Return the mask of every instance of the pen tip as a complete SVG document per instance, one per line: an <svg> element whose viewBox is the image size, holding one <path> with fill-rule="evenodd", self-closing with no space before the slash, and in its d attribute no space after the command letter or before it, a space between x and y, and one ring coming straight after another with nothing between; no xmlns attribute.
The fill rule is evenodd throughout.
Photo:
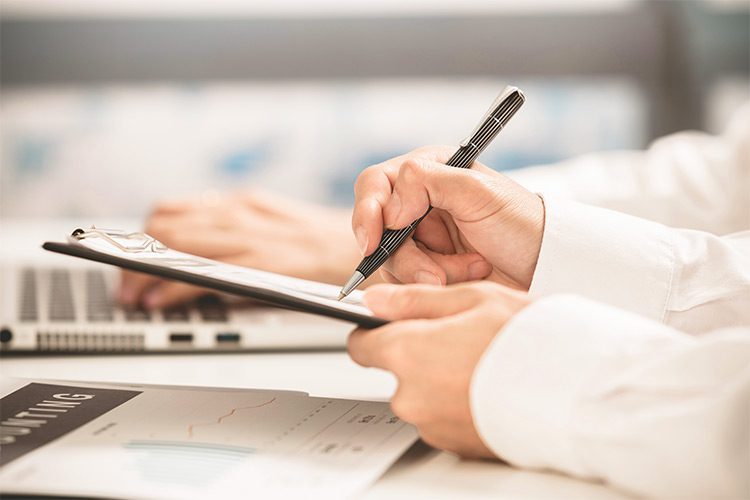
<svg viewBox="0 0 750 500"><path fill-rule="evenodd" d="M345 296L347 295L342 292L340 292L337 300L340 301L344 298L347 297Z"/></svg>

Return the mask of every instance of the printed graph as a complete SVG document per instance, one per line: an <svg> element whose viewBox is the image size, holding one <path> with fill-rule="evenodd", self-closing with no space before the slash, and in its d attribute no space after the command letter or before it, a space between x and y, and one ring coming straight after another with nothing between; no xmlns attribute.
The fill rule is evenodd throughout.
<svg viewBox="0 0 750 500"><path fill-rule="evenodd" d="M262 403L254 405L233 408L227 413L211 421L192 423L187 426L187 432L188 438L193 439L196 427L208 426L221 424L226 419L236 414L241 411L260 408L271 404L277 399L274 397Z"/></svg>

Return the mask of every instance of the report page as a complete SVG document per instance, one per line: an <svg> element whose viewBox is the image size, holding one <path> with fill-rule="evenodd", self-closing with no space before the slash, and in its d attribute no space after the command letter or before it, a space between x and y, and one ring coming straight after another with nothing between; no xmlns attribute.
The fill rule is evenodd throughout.
<svg viewBox="0 0 750 500"><path fill-rule="evenodd" d="M4 379L0 381L2 392L0 434L0 491L4 493L59 495L122 498L345 498L360 492L386 471L417 439L416 430L393 415L387 403L313 397L302 392L39 381Z"/></svg>

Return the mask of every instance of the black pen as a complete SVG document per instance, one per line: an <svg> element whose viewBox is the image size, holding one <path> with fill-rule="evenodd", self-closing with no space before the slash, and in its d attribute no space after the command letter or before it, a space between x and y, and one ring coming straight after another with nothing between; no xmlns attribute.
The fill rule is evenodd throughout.
<svg viewBox="0 0 750 500"><path fill-rule="evenodd" d="M493 103L471 135L461 143L459 148L445 165L459 168L470 168L474 161L504 127L525 101L525 96L517 87L507 86ZM383 233L379 245L373 253L363 259L351 277L343 287L339 295L338 300L345 298L386 261L401 245L411 234L416 227L429 213L432 207L430 207L425 214L404 228L397 230L386 229Z"/></svg>

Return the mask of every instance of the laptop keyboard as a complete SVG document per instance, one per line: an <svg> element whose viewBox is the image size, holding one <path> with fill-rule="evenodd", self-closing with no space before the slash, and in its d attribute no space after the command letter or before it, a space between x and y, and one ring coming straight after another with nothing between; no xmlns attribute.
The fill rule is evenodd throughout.
<svg viewBox="0 0 750 500"><path fill-rule="evenodd" d="M62 269L45 270L25 269L21 271L19 286L19 319L23 322L48 321L53 322L70 322L83 319L92 322L111 322L116 320L120 312L125 322L153 322L159 315L164 322L189 322L193 317L203 322L228 322L228 312L226 304L216 296L203 296L187 306L181 306L165 309L159 312L152 312L136 307L130 308L119 305L111 297L107 289L104 271L92 269L84 271L82 290L74 291L74 277L70 270ZM41 317L40 300L47 304L46 317ZM40 285L43 272L47 274L47 288ZM84 301L83 308L77 307L76 299ZM46 293L46 297L40 296L42 291ZM78 318L79 313L84 317Z"/></svg>

